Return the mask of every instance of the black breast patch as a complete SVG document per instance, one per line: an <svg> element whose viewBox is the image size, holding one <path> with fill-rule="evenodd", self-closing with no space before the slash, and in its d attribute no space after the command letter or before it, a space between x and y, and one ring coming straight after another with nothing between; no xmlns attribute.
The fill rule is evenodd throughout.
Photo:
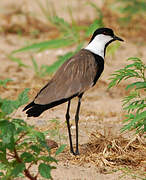
<svg viewBox="0 0 146 180"><path fill-rule="evenodd" d="M104 69L104 59L100 56L93 53L92 53L94 56L95 60L97 64L97 73L95 77L93 87L95 85L100 76Z"/></svg>

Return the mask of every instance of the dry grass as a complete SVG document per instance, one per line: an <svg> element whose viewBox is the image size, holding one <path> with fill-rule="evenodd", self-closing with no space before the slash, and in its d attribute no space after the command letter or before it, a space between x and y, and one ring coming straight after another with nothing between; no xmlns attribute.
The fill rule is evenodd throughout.
<svg viewBox="0 0 146 180"><path fill-rule="evenodd" d="M80 156L75 156L77 157L72 156L69 152L69 148L70 147L66 148L65 152L60 155L59 159L64 161L68 161L72 164L77 164L83 166L86 164L90 163L99 168L101 172L104 172L105 167L112 167L110 168L116 167L127 166L134 169L141 169L146 170L146 145L144 141L141 137L137 135L130 139L126 138L122 135L116 135L112 133L110 129L105 129L103 134L99 133L98 131L94 132L90 135L89 142L80 146ZM31 77L31 82L35 82L35 84L31 83L30 84L30 79L27 79L23 85L23 89L26 85L26 87L30 87L31 85L31 90L29 93L30 97L34 96L42 84L46 82L45 78L44 80L34 77L32 79ZM9 82L7 88L0 87L0 91L2 95L6 91L10 94L13 99L13 94L19 94L22 84L18 86L18 85L13 82ZM16 89L11 90L12 86L16 87L14 88ZM39 87L36 87L36 84L40 84L39 85ZM108 116L113 116L113 113ZM123 89L119 89L120 92ZM39 129L41 131L45 129L40 129ZM88 114L85 115L88 116ZM46 127L44 127L45 128L46 131Z"/></svg>
<svg viewBox="0 0 146 180"><path fill-rule="evenodd" d="M105 173L105 167L117 168L121 167L125 167L125 166L136 170L137 169L144 171L146 170L146 145L143 139L138 135L136 135L133 139L129 139L125 138L121 135L114 135L110 132L106 133L105 131L104 135L96 131L97 132L92 133L90 137L90 141L86 144L81 145L80 148L80 156L76 156L76 157L72 156L68 153L70 149L66 149L65 154L63 153L61 157L62 159L66 161L67 159L70 163L74 164L83 165L90 163L94 165L95 166L97 166L100 171L100 172Z"/></svg>

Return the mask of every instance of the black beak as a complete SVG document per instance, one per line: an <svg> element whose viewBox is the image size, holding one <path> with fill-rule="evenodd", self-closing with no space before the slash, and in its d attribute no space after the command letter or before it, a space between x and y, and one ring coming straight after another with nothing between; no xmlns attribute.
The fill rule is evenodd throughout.
<svg viewBox="0 0 146 180"><path fill-rule="evenodd" d="M119 37L118 37L114 35L113 39L116 40L121 41L125 41Z"/></svg>

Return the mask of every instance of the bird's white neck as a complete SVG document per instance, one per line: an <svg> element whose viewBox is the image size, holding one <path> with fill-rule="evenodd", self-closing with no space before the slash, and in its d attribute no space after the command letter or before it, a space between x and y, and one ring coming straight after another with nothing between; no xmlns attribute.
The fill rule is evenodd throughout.
<svg viewBox="0 0 146 180"><path fill-rule="evenodd" d="M105 51L105 47L107 43L113 39L111 36L106 36L108 35L99 34L101 35L98 35L89 43L85 49L86 49L94 53L95 54L99 55L100 56L104 59L105 53L104 55Z"/></svg>

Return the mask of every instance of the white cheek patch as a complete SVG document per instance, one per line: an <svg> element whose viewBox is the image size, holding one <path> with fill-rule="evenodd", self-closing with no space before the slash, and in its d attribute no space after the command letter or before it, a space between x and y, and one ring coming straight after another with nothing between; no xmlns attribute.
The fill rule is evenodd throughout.
<svg viewBox="0 0 146 180"><path fill-rule="evenodd" d="M85 49L86 49L100 56L104 59L104 53L105 45L114 38L111 37L111 36L100 34L101 35L97 35L88 45Z"/></svg>

